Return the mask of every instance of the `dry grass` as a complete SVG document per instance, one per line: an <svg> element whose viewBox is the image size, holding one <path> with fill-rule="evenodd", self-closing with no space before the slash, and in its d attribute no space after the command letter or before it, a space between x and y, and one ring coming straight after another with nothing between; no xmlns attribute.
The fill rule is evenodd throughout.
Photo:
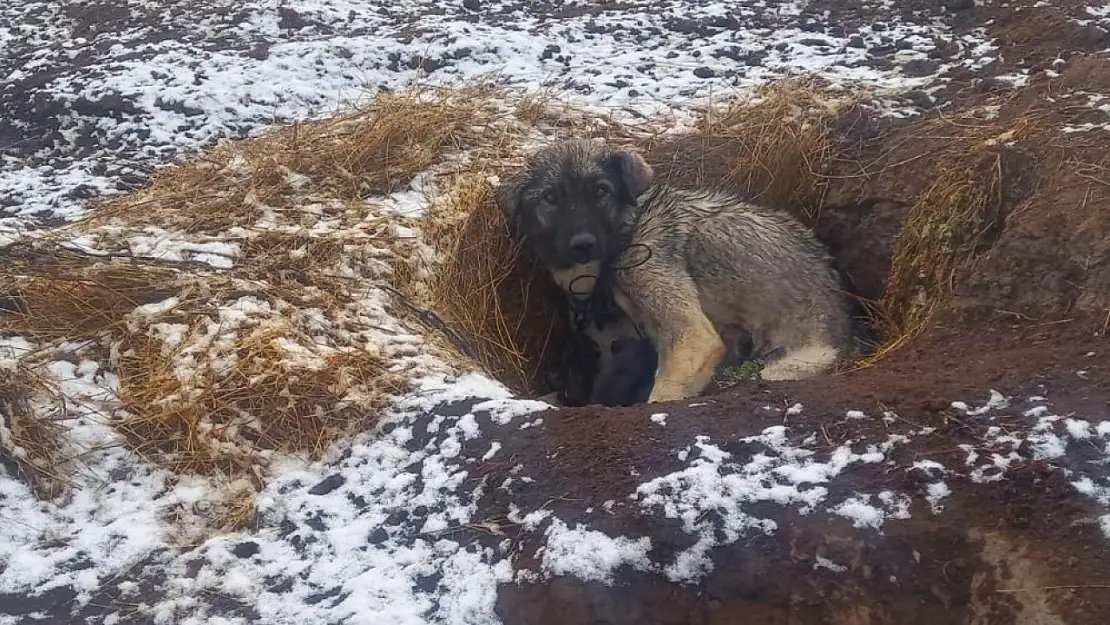
<svg viewBox="0 0 1110 625"><path fill-rule="evenodd" d="M961 275L971 266L982 251L988 233L999 226L1006 180L1004 160L998 146L1031 133L1037 126L1031 118L1019 118L1008 123L977 123L942 118L926 124L921 129L921 135L948 134L946 150L936 158L929 185L920 193L907 212L894 242L891 268L878 309L876 325L881 346L861 363L871 364L917 337L951 296Z"/></svg>
<svg viewBox="0 0 1110 625"><path fill-rule="evenodd" d="M313 236L304 231L291 233L265 232L247 239L243 247L244 262L240 269L247 275L265 280L271 284L296 289L311 286L333 293L345 290L345 284L337 279L336 271L340 263L344 249L343 242L334 237Z"/></svg>
<svg viewBox="0 0 1110 625"><path fill-rule="evenodd" d="M255 138L223 145L185 164L159 171L145 190L99 204L91 218L60 229L26 249L10 248L3 253L12 260L0 270L0 306L2 329L45 343L95 337L120 348L111 366L119 377L123 419L115 424L138 453L178 471L234 476L257 475L270 451L318 456L335 440L367 425L381 410L389 394L404 388L395 353L376 352L368 333L373 321L361 302L368 290L388 285L410 291L428 277L429 258L420 233L406 218L387 214L366 199L399 190L415 176L462 148L490 150L506 137L505 108L495 87L479 84L461 88L416 87L406 92L381 95L353 113L282 128ZM216 270L198 263L145 260L131 256L132 236L148 234L191 243L219 242L236 244L240 252L232 269ZM220 308L251 292L286 304L283 309L255 326L224 333ZM106 259L59 251L60 239L80 235L115 257ZM175 296L185 300L168 312L135 315L136 307ZM324 337L301 310L314 309L333 326ZM178 345L163 336L166 324L185 328Z"/></svg>
<svg viewBox="0 0 1110 625"><path fill-rule="evenodd" d="M49 499L62 492L69 482L61 468L64 462L60 454L62 430L60 426L34 410L32 404L33 397L44 388L36 376L22 367L11 369L0 369L0 465L15 465L15 475L27 481L34 493L40 498Z"/></svg>
<svg viewBox="0 0 1110 625"><path fill-rule="evenodd" d="M456 180L446 210L452 217L440 217L431 236L438 241L443 259L428 287L431 307L468 341L485 370L519 392L532 392L538 369L550 353L552 338L562 332L564 323L557 292L549 277L521 244L512 242L505 221L493 198L493 189L482 171L461 176Z"/></svg>
<svg viewBox="0 0 1110 625"><path fill-rule="evenodd" d="M564 125L565 116L562 104L555 94L545 91L529 94L521 99L514 108L515 117L530 126L550 125L557 126Z"/></svg>
<svg viewBox="0 0 1110 625"><path fill-rule="evenodd" d="M219 532L231 533L246 529L256 521L257 504L254 489L242 487L228 492L225 499L221 504L216 514L215 529Z"/></svg>
<svg viewBox="0 0 1110 625"><path fill-rule="evenodd" d="M700 118L695 136L701 143L698 157L686 164L687 168L702 167L703 171L686 172L685 177L706 178L704 168L720 172L717 180L697 180L701 184L717 184L740 190L752 200L780 207L801 207L812 211L820 203L824 181L821 175L836 154L837 146L832 134L832 126L838 116L851 102L843 98L838 99L813 80L785 79L764 85L749 97L709 106ZM716 161L707 166L706 161Z"/></svg>
<svg viewBox="0 0 1110 625"><path fill-rule="evenodd" d="M222 144L208 154L183 165L157 172L146 190L100 204L96 218L158 226L179 232L218 234L232 227L246 227L263 218L296 219L304 214L299 202L311 195L340 201L329 205L328 210L343 213L368 196L392 193L407 184L416 174L441 161L447 151L482 143L502 114L494 104L500 92L488 84L479 84L457 89L418 86L403 92L379 95L366 106L355 111L321 120L297 123L249 140Z"/></svg>
<svg viewBox="0 0 1110 625"><path fill-rule="evenodd" d="M117 367L121 399L126 415L117 426L138 453L177 471L210 475L256 475L255 466L266 464L267 451L301 454L318 459L336 439L366 427L382 409L389 394L405 388L400 377L387 371L388 363L379 355L360 350L336 352L321 360L315 359L311 337L299 336L294 327L266 324L244 334L216 354L170 349L149 331L130 335ZM210 331L211 325L199 318L192 321L187 335L194 340ZM190 362L189 371L182 371L182 362Z"/></svg>
<svg viewBox="0 0 1110 625"><path fill-rule="evenodd" d="M957 273L966 267L974 257L983 235L993 224L991 217L993 203L997 203L1002 181L999 156L985 154L980 156L978 166L969 167L966 161L942 164L931 183L908 211L894 245L891 271L880 305L883 316L879 329L883 337L915 336L932 315L936 308L952 291Z"/></svg>
<svg viewBox="0 0 1110 625"><path fill-rule="evenodd" d="M95 260L85 256L63 252L47 254L25 250L12 250L13 257L0 270L0 298L7 313L0 317L1 329L38 340L91 339L122 325L130 312L137 306L164 299L180 292L179 271L146 263Z"/></svg>

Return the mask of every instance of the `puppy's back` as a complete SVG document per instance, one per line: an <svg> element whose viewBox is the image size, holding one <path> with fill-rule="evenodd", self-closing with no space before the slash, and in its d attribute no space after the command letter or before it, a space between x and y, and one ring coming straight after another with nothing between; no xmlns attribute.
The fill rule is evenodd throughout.
<svg viewBox="0 0 1110 625"><path fill-rule="evenodd" d="M748 328L753 332L789 333L790 327L807 334L818 333L829 343L847 349L851 343L851 326L848 302L828 252L808 227L786 212L762 207L723 192L679 189L657 184L641 197L639 221L629 240L669 262L679 263L698 284L702 307L715 324L725 319ZM646 252L633 250L629 259Z"/></svg>

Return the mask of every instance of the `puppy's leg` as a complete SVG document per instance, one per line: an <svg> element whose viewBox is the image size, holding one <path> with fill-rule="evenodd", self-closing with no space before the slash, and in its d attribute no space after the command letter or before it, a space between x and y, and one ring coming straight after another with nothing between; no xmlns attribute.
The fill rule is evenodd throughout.
<svg viewBox="0 0 1110 625"><path fill-rule="evenodd" d="M782 356L766 363L763 368L760 375L763 380L772 381L795 380L804 379L825 372L835 366L839 357L839 350L835 347L814 337L811 341L798 347L790 348L785 348Z"/></svg>
<svg viewBox="0 0 1110 625"><path fill-rule="evenodd" d="M705 389L712 379L717 364L723 357L726 351L725 345L716 332L712 323L700 313L690 315L683 323L683 327L669 342L670 348L661 350L660 368L648 402L653 403L678 400L695 396Z"/></svg>
<svg viewBox="0 0 1110 625"><path fill-rule="evenodd" d="M659 364L653 388L648 398L648 403L679 400L694 396L704 390L712 380L714 369L726 353L726 347L714 326L701 309L695 283L688 276L674 279L665 279L654 285L662 288L636 289L643 284L631 283L628 288L622 288L618 304L641 321L658 352Z"/></svg>
<svg viewBox="0 0 1110 625"><path fill-rule="evenodd" d="M555 391L542 396L535 399L542 402L547 403L553 406L558 407L562 406L562 404L559 400L559 391Z"/></svg>

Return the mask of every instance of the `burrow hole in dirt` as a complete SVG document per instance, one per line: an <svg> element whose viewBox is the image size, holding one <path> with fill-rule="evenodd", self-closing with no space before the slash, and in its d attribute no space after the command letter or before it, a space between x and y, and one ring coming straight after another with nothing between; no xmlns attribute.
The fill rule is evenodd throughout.
<svg viewBox="0 0 1110 625"><path fill-rule="evenodd" d="M874 352L877 340L877 302L881 299L891 260L891 243L904 208L868 199L857 204L832 207L821 212L818 220L799 215L829 250L852 306L853 332L860 349L859 358L866 358ZM525 350L518 369L493 377L527 397L553 399L566 406L589 406L590 380L595 370L597 355L582 352L581 339L575 339L569 323L567 304L549 276L525 253L514 269L528 279L539 294L529 305L542 309L525 312L505 311L508 317L544 320L526 330L533 335L546 334L548 340L532 343L539 349ZM751 377L757 368L753 362L746 362L740 367L729 367L711 383L704 394L722 392ZM644 404L642 392L639 399L625 396L625 405ZM741 342L741 349L749 348L751 343ZM568 385L578 392L567 394Z"/></svg>

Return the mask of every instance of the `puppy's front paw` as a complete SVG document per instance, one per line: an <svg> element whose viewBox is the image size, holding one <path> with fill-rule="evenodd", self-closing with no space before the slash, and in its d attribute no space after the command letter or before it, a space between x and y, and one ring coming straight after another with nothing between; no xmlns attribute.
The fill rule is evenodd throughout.
<svg viewBox="0 0 1110 625"><path fill-rule="evenodd" d="M766 381L782 381L806 379L827 372L835 365L838 355L836 348L819 343L815 343L799 349L790 350L775 360L767 362L760 373L760 377Z"/></svg>
<svg viewBox="0 0 1110 625"><path fill-rule="evenodd" d="M658 403L685 399L687 395L677 386L656 382L648 399L648 403Z"/></svg>

